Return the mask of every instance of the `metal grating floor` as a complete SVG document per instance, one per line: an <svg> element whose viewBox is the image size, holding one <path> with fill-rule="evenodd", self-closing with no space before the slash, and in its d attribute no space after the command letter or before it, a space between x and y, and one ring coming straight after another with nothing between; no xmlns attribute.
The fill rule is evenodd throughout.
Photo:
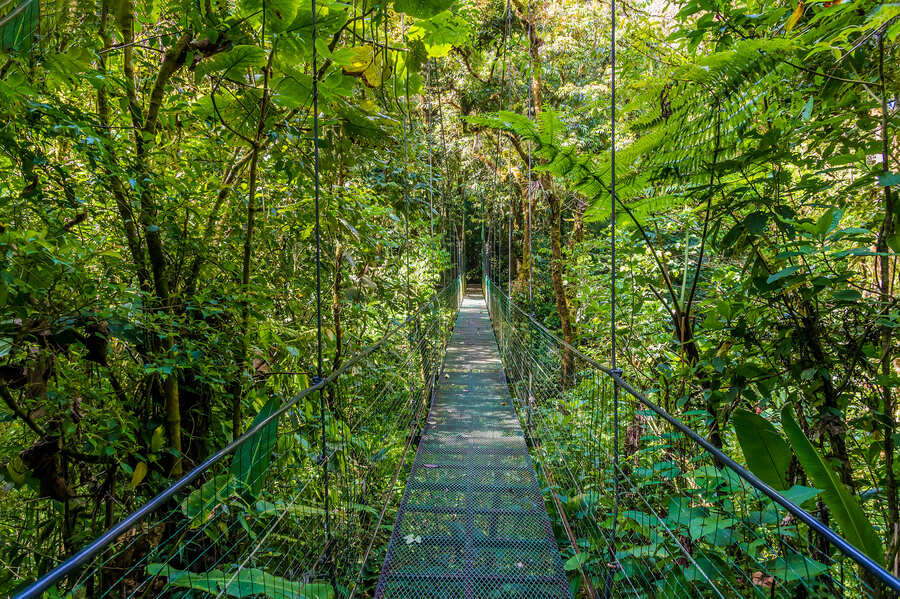
<svg viewBox="0 0 900 599"><path fill-rule="evenodd" d="M445 374L432 407L403 496L375 595L376 599L568 599L572 597L525 440L512 405L486 307L480 289L468 289L445 358Z"/></svg>

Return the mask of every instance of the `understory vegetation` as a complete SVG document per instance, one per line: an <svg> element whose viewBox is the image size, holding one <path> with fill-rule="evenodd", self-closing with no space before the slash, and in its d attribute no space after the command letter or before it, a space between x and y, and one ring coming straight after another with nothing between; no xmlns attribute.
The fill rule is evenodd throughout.
<svg viewBox="0 0 900 599"><path fill-rule="evenodd" d="M262 444L279 476L291 468L303 473L248 495L234 481L255 485L260 457L228 479L201 477L195 484L232 497L228 513L264 523L302 479L304 519L329 496L336 506L353 594L373 596L402 485L403 447L412 437L395 422L421 422L414 400L433 380L461 274L472 284L484 276L567 345L609 365L612 327L624 380L825 523L894 575L900 575L900 314L897 261L900 245L900 4L871 1L641 0L617 4L616 87L612 96L611 5L584 0L248 0L195 2L184 0L26 0L0 5L0 594L7 595L52 568L297 394L343 365L399 325L416 327L354 366L355 387L301 398L283 445ZM540 479L575 596L587 598L628 555L611 555L587 533L570 547L568 520L608 523L613 503L599 498L595 456L584 450L578 484ZM597 443L594 412L578 400L586 361L561 349L555 390L541 398L570 451ZM351 596L332 571L284 592L227 591L233 597ZM751 570L739 594L796 596L796 578ZM651 447L644 414L637 408L622 411L622 452L631 457ZM636 597L663 594L685 564L661 559ZM622 515L635 546L659 538L648 511ZM722 539L669 514L685 551ZM320 437L342 448L324 468L353 492L322 488ZM663 459L646 458L647 485L666 476L656 466L689 456L692 448L674 442ZM323 536L297 525L294 552L318 553ZM175 510L193 524L214 511L187 496ZM737 561L748 542L720 541L720 556ZM671 477L672 489L704 484L683 470ZM228 590L181 587L185 598ZM835 551L809 533L807 541L827 557ZM730 489L719 486L703 498L707 508ZM614 272L617 320L609 317Z"/></svg>

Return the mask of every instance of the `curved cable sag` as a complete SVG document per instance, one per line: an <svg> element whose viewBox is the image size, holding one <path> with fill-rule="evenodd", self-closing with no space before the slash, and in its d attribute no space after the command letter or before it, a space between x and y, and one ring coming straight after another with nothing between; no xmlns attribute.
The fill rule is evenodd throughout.
<svg viewBox="0 0 900 599"><path fill-rule="evenodd" d="M723 581L734 593L733 583L741 582L739 588L774 589L776 585L800 584L817 591L842 592L844 588L868 597L880 596L871 583L875 581L894 591L900 591L900 581L804 509L769 486L681 421L648 399L616 373L560 339L509 298L498 284L487 280L490 311L512 388L522 389L517 402L521 418L530 418L526 432L537 430L540 434L534 442L553 442L552 464L562 464L577 489L590 493L591 485L579 487L576 475L589 484L590 469L604 469L604 460L614 457L601 446L614 436L604 423L602 409L613 409L610 396L589 372L601 373L610 386L625 391L624 418L632 420L625 442L636 445L628 452L629 458L606 476L624 481L631 489L619 491L622 501L633 502L631 495L667 491L661 498L682 498L662 510L671 520L662 523L671 529L675 521L681 530L693 518L701 518L702 524L693 523L693 535L683 549L705 558L693 575ZM551 416L560 424L567 421L559 414L576 408L570 403L593 387L603 395L598 431L589 433L601 452L587 464L581 456L575 470L569 470L573 450L588 453L582 448L568 449L567 442L578 422L562 424L562 438L553 432ZM721 535L725 544L732 543L735 534L749 534L757 553L748 552L728 560L745 558L746 572L730 561L726 571L699 544L704 536ZM560 380L560 353L570 351L582 362L582 370L570 387ZM621 555L639 541L634 527L625 527L616 541ZM860 566L861 572L846 573L842 559L846 557ZM833 552L821 552L813 540L817 536L827 542ZM621 573L620 557L607 566ZM800 523L809 528L809 536L797 534ZM669 451L654 461L648 452ZM603 492L601 477L594 488Z"/></svg>

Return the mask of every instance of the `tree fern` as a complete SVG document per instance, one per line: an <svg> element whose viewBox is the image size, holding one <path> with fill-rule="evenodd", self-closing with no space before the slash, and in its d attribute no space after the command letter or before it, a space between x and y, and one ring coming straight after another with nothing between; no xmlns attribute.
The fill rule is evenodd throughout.
<svg viewBox="0 0 900 599"><path fill-rule="evenodd" d="M632 218L643 218L652 213L695 202L709 181L712 157L719 163L739 158L744 134L778 80L784 75L782 59L792 51L795 43L788 39L739 41L731 50L711 54L673 70L667 81L661 80L647 87L626 107L625 116L636 138L618 150L616 166L617 194L622 210ZM540 162L536 169L549 172L573 190L583 194L592 203L585 217L592 220L609 219L608 185L611 165L609 157L581 152L571 144L567 144L562 133L566 129L554 111L543 111L536 123L521 115L505 112L470 119L473 123L504 130L533 143L533 152Z"/></svg>
<svg viewBox="0 0 900 599"><path fill-rule="evenodd" d="M0 1L0 50L24 50L30 47L39 22L39 0L27 0L17 3L13 0Z"/></svg>

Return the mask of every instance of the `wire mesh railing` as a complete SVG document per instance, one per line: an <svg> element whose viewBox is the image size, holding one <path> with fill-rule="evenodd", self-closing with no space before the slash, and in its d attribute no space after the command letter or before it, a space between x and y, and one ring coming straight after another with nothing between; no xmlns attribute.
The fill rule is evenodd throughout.
<svg viewBox="0 0 900 599"><path fill-rule="evenodd" d="M389 531L390 513L398 505L397 480L404 480L439 377L444 353L463 294L462 277L458 277L402 322L396 324L378 341L283 404L274 399L262 407L250 429L92 543L34 583L12 595L21 599L39 597L135 598L244 597L279 599L347 597L356 588L358 597L372 596ZM322 453L318 434L323 420L318 393L324 393L326 450Z"/></svg>
<svg viewBox="0 0 900 599"><path fill-rule="evenodd" d="M497 348L483 300L475 293L468 293L446 352L443 386L435 397L399 511L375 599L573 599L525 440L506 387Z"/></svg>
<svg viewBox="0 0 900 599"><path fill-rule="evenodd" d="M798 485L778 493L693 431L704 426L702 412L686 412L677 420L626 383L621 377L557 338L517 305L490 280L484 282L490 315L513 398L540 474L555 508L561 547L568 556L565 566L585 597L894 597L900 589L900 581L801 507L815 508L820 490Z"/></svg>

